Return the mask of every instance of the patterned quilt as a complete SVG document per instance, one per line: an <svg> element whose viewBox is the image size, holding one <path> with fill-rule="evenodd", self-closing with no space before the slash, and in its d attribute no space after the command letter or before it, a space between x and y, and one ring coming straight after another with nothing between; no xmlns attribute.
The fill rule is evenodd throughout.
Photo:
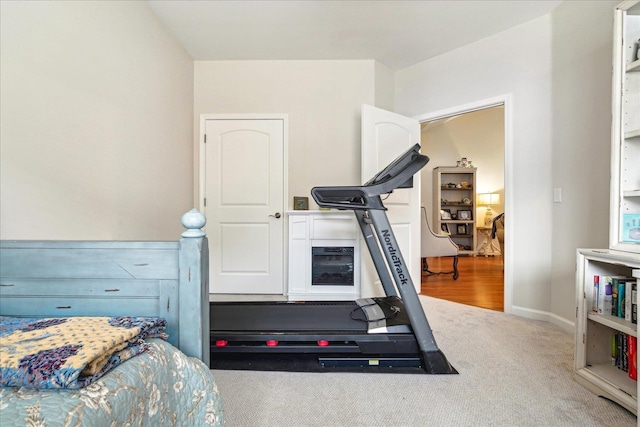
<svg viewBox="0 0 640 427"><path fill-rule="evenodd" d="M17 386L36 389L78 389L86 386L101 378L104 374L128 359L139 354L148 348L144 338L157 337L166 339L166 322L163 318L149 317L80 317L39 319L0 317L0 386L6 387Z"/></svg>
<svg viewBox="0 0 640 427"><path fill-rule="evenodd" d="M24 387L10 387L0 388L0 427L97 427L136 426L142 427L185 426L203 427L224 425L223 405L212 373L202 361L187 356L167 342L160 339L148 339L148 350L115 368L86 387L76 390L28 389Z"/></svg>

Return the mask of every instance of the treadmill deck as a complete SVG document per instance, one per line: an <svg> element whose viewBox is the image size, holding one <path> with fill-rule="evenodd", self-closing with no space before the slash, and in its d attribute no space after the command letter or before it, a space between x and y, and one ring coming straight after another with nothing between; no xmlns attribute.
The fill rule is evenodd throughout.
<svg viewBox="0 0 640 427"><path fill-rule="evenodd" d="M211 357L211 369L295 371L308 372L368 372L425 373L419 354L419 347L413 333L368 333L368 322L364 321L365 313L355 301L307 302L220 302L210 303ZM402 313L395 323L409 322Z"/></svg>
<svg viewBox="0 0 640 427"><path fill-rule="evenodd" d="M320 332L367 333L367 321L352 320L352 316L360 319L364 317L359 308L354 302L344 301L330 303L322 302L298 302L214 303L210 303L210 330L218 332L253 333L257 332L271 334Z"/></svg>
<svg viewBox="0 0 640 427"><path fill-rule="evenodd" d="M418 346L414 336L409 330L403 333L369 333L365 313L355 301L315 302L234 302L210 303L210 315L211 349L212 353L250 353L267 351L274 353L316 353L320 354L353 353L376 355L399 354L405 355L418 353ZM388 320L392 323L409 324L406 316L401 311ZM401 305L401 301L391 300L395 303Z"/></svg>

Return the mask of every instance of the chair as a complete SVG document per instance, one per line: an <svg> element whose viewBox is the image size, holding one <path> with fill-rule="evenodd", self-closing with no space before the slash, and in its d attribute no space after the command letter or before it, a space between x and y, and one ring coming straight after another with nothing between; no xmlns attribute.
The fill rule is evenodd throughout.
<svg viewBox="0 0 640 427"><path fill-rule="evenodd" d="M424 206L422 208L421 233L421 249L422 271L431 274L449 274L453 273L453 279L456 281L459 275L457 267L458 261L458 245L447 235L443 235L434 233L428 223L426 210ZM427 257L444 257L449 256L453 257L453 271L434 272L429 269Z"/></svg>
<svg viewBox="0 0 640 427"><path fill-rule="evenodd" d="M504 263L504 213L501 213L494 218L492 222L492 227L491 238L492 240L497 238L499 243L501 256Z"/></svg>

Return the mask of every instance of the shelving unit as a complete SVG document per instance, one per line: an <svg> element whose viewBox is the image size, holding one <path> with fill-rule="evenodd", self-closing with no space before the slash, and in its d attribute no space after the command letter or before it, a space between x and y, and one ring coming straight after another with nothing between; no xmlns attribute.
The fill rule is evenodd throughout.
<svg viewBox="0 0 640 427"><path fill-rule="evenodd" d="M460 248L460 254L475 255L475 251L477 239L477 232L475 223L476 191L476 168L462 167L435 167L433 171L433 185L434 209L433 214L434 232L449 233L452 239ZM452 218L442 218L443 211L451 213ZM462 212L468 212L469 217L461 218Z"/></svg>
<svg viewBox="0 0 640 427"><path fill-rule="evenodd" d="M640 166L640 94L640 59L638 59L638 41L640 37L640 2L636 0L623 2L615 10L613 79L613 91L612 156L611 205L610 248L640 253Z"/></svg>
<svg viewBox="0 0 640 427"><path fill-rule="evenodd" d="M628 373L611 364L611 341L613 333L620 332L637 337L637 324L609 314L598 314L591 310L593 298L594 276L611 276L618 275L632 277L634 270L640 272L640 259L635 255L609 250L579 249L577 253L577 284L576 337L575 366L575 380L595 393L612 400L637 414L638 382L629 378Z"/></svg>
<svg viewBox="0 0 640 427"><path fill-rule="evenodd" d="M575 362L574 371L576 381L598 395L613 400L637 415L639 390L637 381L630 379L627 373L612 365L612 335L620 332L637 338L637 324L606 313L600 314L592 311L594 283L594 276L611 276L618 275L636 278L636 287L640 288L640 205L640 160L640 61L637 56L640 36L640 0L622 2L615 10L614 30L612 110L610 234L609 249L577 249Z"/></svg>

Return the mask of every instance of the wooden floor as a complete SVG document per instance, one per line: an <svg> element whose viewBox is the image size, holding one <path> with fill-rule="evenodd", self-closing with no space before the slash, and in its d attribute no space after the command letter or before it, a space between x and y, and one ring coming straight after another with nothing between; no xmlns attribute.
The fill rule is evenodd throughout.
<svg viewBox="0 0 640 427"><path fill-rule="evenodd" d="M485 308L498 311L504 311L504 277L502 257L486 257L482 256L474 257L460 256L458 264L459 276L457 280L453 280L452 274L429 275L423 272L421 280L421 294L451 301ZM453 262L451 257L443 257L441 258L427 258L430 271L451 271Z"/></svg>

